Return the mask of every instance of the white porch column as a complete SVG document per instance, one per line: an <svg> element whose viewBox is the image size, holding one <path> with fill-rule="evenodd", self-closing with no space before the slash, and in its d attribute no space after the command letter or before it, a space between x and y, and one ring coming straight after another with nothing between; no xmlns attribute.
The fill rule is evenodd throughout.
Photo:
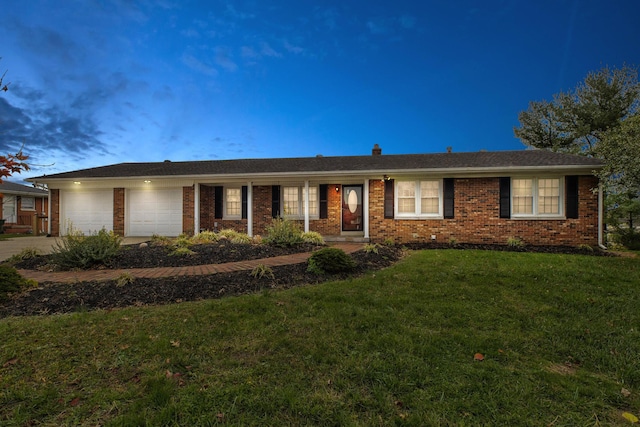
<svg viewBox="0 0 640 427"><path fill-rule="evenodd" d="M309 232L309 181L305 179L305 187L304 192L305 190L304 209L304 232Z"/></svg>
<svg viewBox="0 0 640 427"><path fill-rule="evenodd" d="M199 234L200 226L200 220L199 216L200 208L199 210L200 200L200 184L196 182L194 185L194 235Z"/></svg>
<svg viewBox="0 0 640 427"><path fill-rule="evenodd" d="M253 220L252 197L252 183L251 181L247 183L247 234L251 237L253 237Z"/></svg>
<svg viewBox="0 0 640 427"><path fill-rule="evenodd" d="M365 179L363 189L363 220L364 238L367 239L369 238L369 183L369 179Z"/></svg>
<svg viewBox="0 0 640 427"><path fill-rule="evenodd" d="M52 231L51 224L52 223L51 218L51 204L52 206L51 199L51 189L47 186L48 196L47 217L47 231L48 235L51 235ZM58 198L58 204L61 202ZM59 191L58 189L58 196L59 198Z"/></svg>

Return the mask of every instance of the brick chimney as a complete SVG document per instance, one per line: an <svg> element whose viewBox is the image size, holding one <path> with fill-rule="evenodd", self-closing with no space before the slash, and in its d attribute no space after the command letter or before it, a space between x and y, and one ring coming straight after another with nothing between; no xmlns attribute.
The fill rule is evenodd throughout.
<svg viewBox="0 0 640 427"><path fill-rule="evenodd" d="M376 142L372 150L372 154L373 156L380 155L382 154L382 150Z"/></svg>

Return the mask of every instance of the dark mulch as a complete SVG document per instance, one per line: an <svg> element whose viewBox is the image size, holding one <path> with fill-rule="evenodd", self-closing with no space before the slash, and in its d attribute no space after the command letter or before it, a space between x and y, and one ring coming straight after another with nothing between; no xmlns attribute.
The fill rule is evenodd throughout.
<svg viewBox="0 0 640 427"><path fill-rule="evenodd" d="M120 253L105 265L94 266L97 268L118 269L137 268L170 267L190 266L222 263L267 258L304 252L310 252L318 247L311 244L303 244L290 247L280 247L263 244L234 244L227 241L222 241L216 243L193 245L189 247L193 254L185 255L175 255L172 246L157 246L125 245ZM53 263L53 255L45 255L22 261L15 264L15 268L36 270Z"/></svg>
<svg viewBox="0 0 640 427"><path fill-rule="evenodd" d="M108 309L137 305L160 304L216 298L225 296L246 294L266 289L282 289L351 277L370 271L387 267L400 258L402 250L396 247L380 246L377 253L357 252L351 255L357 265L356 269L350 274L319 276L307 272L307 263L273 268L273 277L256 278L248 271L201 276L186 276L150 279L135 279L134 283L119 286L115 281L87 282L68 284L42 284L36 288L15 296L0 306L0 317L62 313L100 309ZM300 246L292 248L281 248L264 245L234 244L223 242L216 244L198 245L190 247L196 254L185 256L171 255L168 247L150 247L129 246L107 266L96 266L96 268L111 268L115 269L144 267L198 265L264 258L295 253L312 251L316 246ZM554 253L606 256L615 256L608 252L583 248L550 246L527 246L517 247L500 245L455 244L424 243L405 245L406 249L476 249L502 251ZM42 256L16 264L16 268L27 269L42 268L51 261L50 256Z"/></svg>
<svg viewBox="0 0 640 427"><path fill-rule="evenodd" d="M38 287L15 296L4 304L0 305L0 317L62 313L154 304L165 304L177 302L199 300L251 293L266 289L285 289L301 285L318 283L329 280L338 280L359 275L365 272L386 267L398 260L402 253L400 249L393 247L380 247L377 253L367 253L361 250L351 255L358 267L351 273L320 276L306 272L307 263L272 268L273 278L266 276L261 278L253 277L250 271L217 274L204 276L182 276L166 278L144 279L136 279L133 283L120 286L114 281L88 282L65 284L42 284ZM175 265L166 252L158 251L150 247L139 249L131 247L124 255L152 265ZM230 245L229 256L221 256L215 262L226 262L237 259L235 253L230 250L232 246L239 252L244 252L244 259L264 258L263 246L249 245ZM293 249L279 248L266 248L270 253L280 255L292 253ZM140 263L120 260L117 269L125 265L134 265L139 268ZM206 258L205 263L212 263L212 258ZM201 251L207 253L213 249L209 248ZM23 262L19 268L27 268ZM190 258L186 257L180 259L184 261ZM253 249L256 253L250 254Z"/></svg>
<svg viewBox="0 0 640 427"><path fill-rule="evenodd" d="M481 250L519 252L563 254L588 255L597 256L617 256L616 254L602 250L598 248L566 246L535 246L529 245L517 246L490 244L481 244L459 243L454 244L440 243L434 243L428 242L426 243L414 243L406 244L405 248L413 250L436 249Z"/></svg>

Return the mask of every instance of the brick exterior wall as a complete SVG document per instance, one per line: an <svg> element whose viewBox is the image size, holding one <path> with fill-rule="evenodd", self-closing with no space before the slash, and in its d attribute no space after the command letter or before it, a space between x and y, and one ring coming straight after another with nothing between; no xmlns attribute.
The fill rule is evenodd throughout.
<svg viewBox="0 0 640 427"><path fill-rule="evenodd" d="M114 208L113 217L113 229L114 233L120 236L125 236L125 188L113 188L113 204Z"/></svg>
<svg viewBox="0 0 640 427"><path fill-rule="evenodd" d="M379 180L370 180L370 204L369 208L370 238L372 242L381 242L389 238L397 243L420 242L430 242L432 234L436 236L436 242L447 243L454 238L457 243L498 244L506 244L509 238L517 238L530 245L560 245L573 246L584 244L593 246L597 245L598 229L597 207L598 197L591 189L597 187L597 178L590 176L581 176L579 180L579 219L537 220L505 219L499 216L499 178L467 178L455 179L455 206L453 219L431 219L425 220L385 219L383 209L384 183Z"/></svg>
<svg viewBox="0 0 640 427"><path fill-rule="evenodd" d="M51 189L50 192L51 214L50 222L51 232L50 230L51 235L56 237L60 236L60 190L56 189Z"/></svg>
<svg viewBox="0 0 640 427"><path fill-rule="evenodd" d="M420 242L430 242L432 234L436 236L436 242L447 243L454 238L457 243L506 244L509 238L517 238L530 245L559 245L576 246L582 244L594 246L598 244L598 194L592 191L598 184L597 178L590 176L579 176L579 219L529 220L499 218L499 178L458 178L454 180L455 198L454 219L438 219L416 220L384 218L384 182L377 180L369 180L369 234L371 242L382 242L386 239L392 239L397 243ZM213 231L215 222L218 230L230 228L247 233L247 220L226 220L214 218L215 207L214 186L200 185L200 229ZM329 184L328 189L328 219L310 219L310 229L326 236L336 236L341 234L341 185L336 193L336 184ZM252 188L253 200L253 235L264 235L267 227L271 222L271 186L256 186ZM183 187L183 232L193 234L194 225L195 187ZM113 192L114 202L114 232L124 235L126 217L124 212L125 192L124 188L115 188ZM60 236L60 190L51 189L51 235ZM298 221L302 228L304 221Z"/></svg>
<svg viewBox="0 0 640 427"><path fill-rule="evenodd" d="M182 223L182 233L188 235L194 235L195 216L194 218L195 206L195 190L193 186L184 186L183 189L183 212L182 216L183 220Z"/></svg>

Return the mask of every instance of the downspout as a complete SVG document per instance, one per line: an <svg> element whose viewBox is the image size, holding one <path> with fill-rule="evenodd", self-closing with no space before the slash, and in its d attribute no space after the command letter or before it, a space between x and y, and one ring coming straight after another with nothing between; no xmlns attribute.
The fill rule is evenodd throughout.
<svg viewBox="0 0 640 427"><path fill-rule="evenodd" d="M604 211L603 188L602 183L599 183L598 192L598 245L601 249L606 250L607 248L603 242L603 231Z"/></svg>

